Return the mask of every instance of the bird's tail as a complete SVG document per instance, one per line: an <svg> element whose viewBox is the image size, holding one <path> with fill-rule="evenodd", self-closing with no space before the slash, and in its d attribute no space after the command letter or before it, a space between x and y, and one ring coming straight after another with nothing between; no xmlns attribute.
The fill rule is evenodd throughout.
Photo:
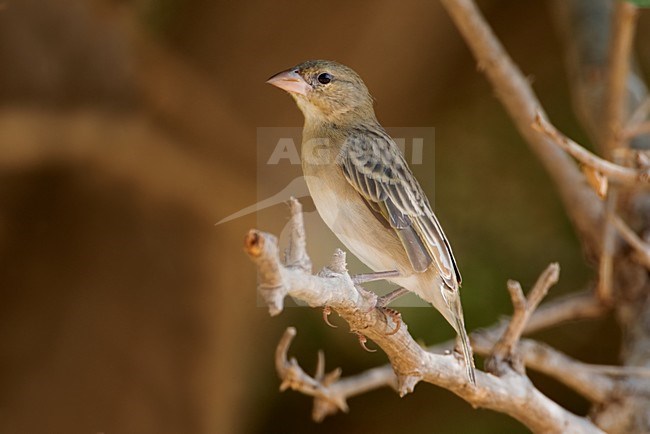
<svg viewBox="0 0 650 434"><path fill-rule="evenodd" d="M462 350L466 366L466 370L469 381L472 385L476 385L475 370L475 366L473 356L473 354L465 327L462 306L459 297L454 297L454 300L450 300L449 307L451 308L455 321L456 328L461 340Z"/></svg>

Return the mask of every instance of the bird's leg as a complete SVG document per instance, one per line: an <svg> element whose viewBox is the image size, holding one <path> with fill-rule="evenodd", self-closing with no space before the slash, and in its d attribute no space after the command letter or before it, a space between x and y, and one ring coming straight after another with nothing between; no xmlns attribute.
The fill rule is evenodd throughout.
<svg viewBox="0 0 650 434"><path fill-rule="evenodd" d="M401 317L401 313L396 310L387 307L387 305L393 301L409 292L406 288L401 287L377 299L376 306L385 316L390 316L393 321L396 325L392 331L387 334L392 335L396 334L399 330L402 322Z"/></svg>
<svg viewBox="0 0 650 434"><path fill-rule="evenodd" d="M328 318L332 311L330 306L325 306L323 309L323 319L325 323L329 326L333 328L337 328L339 326L334 325L330 322Z"/></svg>
<svg viewBox="0 0 650 434"><path fill-rule="evenodd" d="M402 322L400 313L392 308L385 307L390 303L408 292L405 288L401 287L381 297L377 298L373 306L371 306L368 312L375 308L379 309L384 315L391 318L396 325L394 329L390 331L387 335L394 335L399 331ZM358 290L366 292L359 284L372 281L381 280L393 277L400 277L400 272L395 270L386 271L355 275L351 278ZM366 340L364 335L358 335L361 344L363 348L369 351L365 344ZM331 313L327 306L323 312L325 322L329 325L331 325L326 317Z"/></svg>
<svg viewBox="0 0 650 434"><path fill-rule="evenodd" d="M376 305L376 307L382 308L385 307L392 302L397 299L404 295L405 295L409 292L405 287L400 287L385 295L378 298Z"/></svg>
<svg viewBox="0 0 650 434"><path fill-rule="evenodd" d="M388 271L383 271L370 273L358 274L352 277L353 282L356 284L366 283L378 280L382 280L393 277L399 277L400 275L399 271L395 270L390 270Z"/></svg>

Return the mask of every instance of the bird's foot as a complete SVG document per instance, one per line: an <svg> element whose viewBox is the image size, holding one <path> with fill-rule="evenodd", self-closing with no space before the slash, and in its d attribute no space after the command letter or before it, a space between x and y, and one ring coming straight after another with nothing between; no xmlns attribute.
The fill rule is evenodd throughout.
<svg viewBox="0 0 650 434"><path fill-rule="evenodd" d="M339 327L333 324L329 321L329 316L332 312L332 311L330 306L325 306L322 313L324 322L329 326L333 328L336 328Z"/></svg>
<svg viewBox="0 0 650 434"><path fill-rule="evenodd" d="M401 317L401 313L393 309L387 307L388 304L409 292L407 289L402 287L395 290L379 298L378 299L375 307L382 311L385 315L390 317L396 325L392 331L388 333L389 336L396 334L399 330L401 326L402 321Z"/></svg>
<svg viewBox="0 0 650 434"><path fill-rule="evenodd" d="M391 336L396 334L400 329L402 322L401 313L391 308L385 307L377 307L386 317L390 317L395 324L394 329L386 334L387 336Z"/></svg>
<svg viewBox="0 0 650 434"><path fill-rule="evenodd" d="M367 337L361 333L357 332L352 332L357 335L359 342L359 343L364 350L368 352L375 352L378 350L374 349L371 349L366 346L367 341Z"/></svg>

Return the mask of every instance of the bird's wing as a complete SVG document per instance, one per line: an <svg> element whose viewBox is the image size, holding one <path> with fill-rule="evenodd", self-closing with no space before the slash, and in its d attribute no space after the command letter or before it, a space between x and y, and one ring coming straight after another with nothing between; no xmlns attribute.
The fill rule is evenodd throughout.
<svg viewBox="0 0 650 434"><path fill-rule="evenodd" d="M422 272L435 262L441 277L447 286L452 289L456 289L462 280L449 243L420 186L410 170L399 148L386 132L378 128L371 130L358 128L352 131L347 138L338 157L338 163L341 167L346 178L375 211L378 218L384 218L400 239L415 271Z"/></svg>

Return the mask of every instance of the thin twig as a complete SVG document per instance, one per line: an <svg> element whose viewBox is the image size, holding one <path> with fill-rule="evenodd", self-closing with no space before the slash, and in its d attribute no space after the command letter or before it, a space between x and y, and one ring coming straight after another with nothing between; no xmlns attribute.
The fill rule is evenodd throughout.
<svg viewBox="0 0 650 434"><path fill-rule="evenodd" d="M618 203L618 187L614 185L607 192L605 215L605 221L603 227L603 233L602 237L603 241L599 260L597 294L602 303L608 305L613 302L613 279L614 258L616 247L616 231L612 224L612 219L615 214Z"/></svg>
<svg viewBox="0 0 650 434"><path fill-rule="evenodd" d="M614 150L622 146L621 137L622 126L628 114L626 111L628 99L627 84L631 61L631 54L637 19L637 7L629 1L618 1L615 7L612 42L609 50L608 73L608 82L605 109L605 115L604 130L601 136L603 140L603 152L606 158L612 159Z"/></svg>
<svg viewBox="0 0 650 434"><path fill-rule="evenodd" d="M612 222L623 239L627 242L629 246L633 248L637 260L650 270L650 245L642 240L619 216L615 216Z"/></svg>
<svg viewBox="0 0 650 434"><path fill-rule="evenodd" d="M484 72L489 79L498 97L511 117L517 128L550 175L558 190L568 215L587 245L598 250L600 241L600 221L603 209L602 203L594 192L583 181L583 175L571 159L546 135L533 128L534 119L541 111L541 104L532 90L529 82L509 56L473 2L466 0L443 0L442 4L447 10L476 59L480 70Z"/></svg>
<svg viewBox="0 0 650 434"><path fill-rule="evenodd" d="M552 285L558 282L560 269L558 263L552 263L541 274L529 294L528 298L525 298L520 283L512 280L508 281L508 288L513 304L514 310L513 315L505 331L494 347L491 355L486 364L486 369L498 375L503 375L511 369L523 374L524 368L520 358L515 357L514 350L523 333L529 319Z"/></svg>
<svg viewBox="0 0 650 434"><path fill-rule="evenodd" d="M631 58L631 53L637 18L637 7L631 3L624 0L616 3L613 19L613 35L609 52L608 71L608 83L605 101L605 114L604 129L601 135L603 152L606 158L621 163L615 151L630 144L621 133L624 122L627 117L628 97L627 87ZM603 231L603 241L599 264L599 283L597 289L598 296L603 303L608 304L612 303L613 297L613 287L614 257L616 245L616 230L612 225L618 206L618 186L613 184L607 193Z"/></svg>
<svg viewBox="0 0 650 434"><path fill-rule="evenodd" d="M638 186L642 183L645 185L650 183L650 174L646 171L641 171L618 165L607 160L600 158L561 133L547 121L545 117L540 113L536 117L533 124L534 128L544 134L555 143L580 162L593 168L597 171L608 177L611 181L619 183L623 185Z"/></svg>
<svg viewBox="0 0 650 434"><path fill-rule="evenodd" d="M624 131L622 137L626 139L630 139L641 135L650 134L650 122L646 121L638 124Z"/></svg>
<svg viewBox="0 0 650 434"><path fill-rule="evenodd" d="M641 104L636 108L625 126L621 135L623 139L629 139L639 135L650 133L650 122L646 121L649 113L650 113L650 96L646 95Z"/></svg>
<svg viewBox="0 0 650 434"><path fill-rule="evenodd" d="M598 318L604 315L608 310L608 306L603 305L598 298L595 297L592 290L587 290L582 292L570 294L564 297L561 297L544 304L537 309L529 321L524 331L526 333L533 333L571 321Z"/></svg>
<svg viewBox="0 0 650 434"><path fill-rule="evenodd" d="M619 186L613 184L607 193L605 207L605 217L602 237L603 241L598 266L598 283L596 293L603 304L609 305L613 303L614 267L614 257L616 253L617 243L617 233L612 223L617 211L619 199ZM614 158L616 163L620 163L621 159L621 152L612 152ZM619 147L615 149L619 151L623 150Z"/></svg>
<svg viewBox="0 0 650 434"><path fill-rule="evenodd" d="M295 328L289 326L283 335L276 349L275 364L278 375L282 381L280 387L280 391L291 389L315 398L312 416L316 421L321 421L326 416L340 411L347 412L348 408L345 394L338 393L338 389L329 387L340 378L341 372L340 367L327 374L324 373L324 356L321 350L318 354L318 361L315 374L312 378L302 370L295 358L288 359L288 352L290 345L297 333Z"/></svg>
<svg viewBox="0 0 650 434"><path fill-rule="evenodd" d="M610 378L604 373L598 373L594 370L589 369L592 365L586 364L572 358L542 343L528 339L522 339L518 344L516 350L521 357L522 362L526 367L545 374L570 388L586 398L591 402L596 403L605 401L615 389L616 381ZM490 355L493 351L495 343L485 335L477 334L472 340L473 346L477 354Z"/></svg>
<svg viewBox="0 0 650 434"><path fill-rule="evenodd" d="M650 368L645 367L633 366L604 365L586 365L585 368L588 371L613 377L631 377L650 378Z"/></svg>
<svg viewBox="0 0 650 434"><path fill-rule="evenodd" d="M631 128L645 121L650 113L650 95L646 95L641 103L636 108L633 112L628 121L625 127L626 129Z"/></svg>

